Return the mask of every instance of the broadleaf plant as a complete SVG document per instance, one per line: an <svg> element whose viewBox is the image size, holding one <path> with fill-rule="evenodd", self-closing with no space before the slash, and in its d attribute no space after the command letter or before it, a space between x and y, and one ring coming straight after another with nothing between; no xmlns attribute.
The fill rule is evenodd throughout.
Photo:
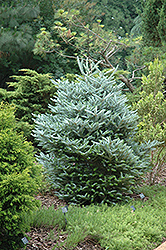
<svg viewBox="0 0 166 250"><path fill-rule="evenodd" d="M134 137L137 130L138 118L136 111L132 111L126 104L127 100L126 96L122 94L121 89L123 84L117 85L114 79L114 71L104 73L98 69L98 66L88 62L84 63L78 59L79 66L81 71L81 76L77 76L77 81L58 80L58 92L54 99L55 105L49 105L52 114L43 114L35 115L35 128L33 131L33 135L39 143L38 144L43 150L37 157L38 161L45 167L48 178L56 190L56 195L61 199L74 203L84 204L97 203L113 203L125 199L141 176L150 169L150 150L156 143L155 141L151 142L139 143L134 141Z"/></svg>

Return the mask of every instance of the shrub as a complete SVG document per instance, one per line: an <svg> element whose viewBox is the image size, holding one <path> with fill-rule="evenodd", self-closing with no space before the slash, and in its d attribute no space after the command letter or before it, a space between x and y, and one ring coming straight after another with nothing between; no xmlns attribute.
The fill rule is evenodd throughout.
<svg viewBox="0 0 166 250"><path fill-rule="evenodd" d="M42 178L41 171L41 166L35 163L35 159L32 145L24 139L23 135L16 132L15 128L16 124L14 113L14 106L7 104L1 103L0 108L0 176L0 242L0 249L17 249L17 245L18 241L21 245L21 235L23 234L23 230L21 220L22 213L36 207L38 203L34 200L33 195L36 193L37 189L41 183Z"/></svg>
<svg viewBox="0 0 166 250"><path fill-rule="evenodd" d="M137 130L137 124L138 117L135 111L131 111L126 104L127 100L125 96L121 93L122 84L117 86L113 78L113 73L109 78L106 73L100 72L94 65L94 73L90 67L79 62L82 75L75 82L63 81L59 81L57 97L54 98L55 105L50 105L51 114L41 114L36 116L34 134L35 138L39 141L39 145L43 147L43 152L37 157L40 163L43 164L51 182L57 190L57 196L68 201L78 203L99 203L104 202L109 203L124 199L122 195L130 192L137 179L149 170L149 155L150 149L156 142L150 142L139 144L134 141L134 137Z"/></svg>
<svg viewBox="0 0 166 250"><path fill-rule="evenodd" d="M140 100L136 103L132 105L137 111L140 117L139 129L136 136L138 141L151 140L157 139L160 143L156 149L151 152L151 159L153 170L149 176L150 184L155 184L156 178L159 174L161 170L165 165L166 159L166 101L163 93L163 86L164 78L163 73L164 67L163 63L156 58L155 61L150 63L149 68L149 73L147 77L144 75L142 79L142 85L143 91L140 92Z"/></svg>
<svg viewBox="0 0 166 250"><path fill-rule="evenodd" d="M29 139L33 139L30 135L33 127L32 113L36 114L40 112L41 113L49 112L48 105L50 99L55 93L57 89L56 85L51 82L51 76L48 74L40 74L33 70L27 69L23 69L19 71L24 73L24 75L11 76L16 81L8 83L10 87L15 89L12 91L8 91L7 101L10 103L14 103L16 107L15 117L19 119L17 126L19 131L24 131L25 136Z"/></svg>

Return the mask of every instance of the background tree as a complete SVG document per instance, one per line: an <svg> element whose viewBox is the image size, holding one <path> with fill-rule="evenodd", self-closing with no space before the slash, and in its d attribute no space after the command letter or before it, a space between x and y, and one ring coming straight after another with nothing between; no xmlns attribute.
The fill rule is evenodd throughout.
<svg viewBox="0 0 166 250"><path fill-rule="evenodd" d="M142 26L143 40L145 44L145 45L152 46L160 46L162 45L162 41L165 41L166 37L165 24L166 23L165 18L166 14L165 7L166 9L166 4L164 0L148 0L144 2L143 3L143 10L142 19L143 23Z"/></svg>
<svg viewBox="0 0 166 250"><path fill-rule="evenodd" d="M74 60L70 60L70 61L66 58L59 57L56 55L51 54L42 59L38 56L34 56L32 50L34 45L35 39L35 35L39 32L40 28L45 27L51 31L51 28L54 21L54 13L56 8L62 6L62 5L69 9L72 5L67 1L56 1L58 0L50 1L52 0L37 2L39 1L32 0L30 1L25 0L21 1L1 1L0 10L0 21L1 25L0 34L0 87L7 88L6 82L9 81L9 76L18 73L18 69L27 68L33 69L40 73L46 73L50 72L54 74L56 78L63 76L68 72L76 73L78 69L77 64ZM74 6L81 9L82 14L89 16L92 9L93 4L86 3L88 2L84 0L82 1L77 1L73 2ZM67 46L64 42L62 45L64 49L68 50L68 53L74 53L71 47ZM53 36L55 40L58 39L57 36ZM85 12L83 10L85 6Z"/></svg>
<svg viewBox="0 0 166 250"><path fill-rule="evenodd" d="M24 67L28 66L31 67L34 63L32 59L33 55L32 53L32 49L34 45L34 30L33 24L38 16L40 11L38 6L30 4L18 4L14 5L14 2L10 5L6 3L1 6L0 17L1 28L0 33L0 81L1 87L6 87L5 83L8 79L9 75L16 73L21 66Z"/></svg>
<svg viewBox="0 0 166 250"><path fill-rule="evenodd" d="M85 20L80 17L80 12L77 10L73 10L69 11L59 10L55 15L56 20L55 25L53 28L59 35L63 42L74 47L77 52L72 56L68 55L61 45L61 44L56 42L51 36L51 33L45 29L41 29L41 33L37 36L37 40L35 44L34 53L36 54L43 55L54 52L60 55L65 56L69 58L76 58L76 55L81 55L86 58L87 57L95 62L99 61L101 67L115 69L115 65L116 65L124 60L124 56L121 54L123 50L127 50L130 46L129 38L124 39L120 40L116 37L114 33L110 32L106 32L103 25L101 24L101 20L97 20L97 22L86 23ZM125 83L132 93L134 91L134 87L132 82L135 78L134 71L131 76L127 77L121 74L122 72L129 74L129 72L124 72L124 68L119 74L119 79Z"/></svg>
<svg viewBox="0 0 166 250"><path fill-rule="evenodd" d="M97 16L102 20L102 24L104 24L106 30L112 31L118 36L125 36L126 33L130 33L130 31L134 25L134 22L133 22L137 15L137 8L139 8L141 3L141 1L137 1L133 0L129 1L125 0L119 0L115 1L111 0L95 0L96 6L100 14L100 15Z"/></svg>
<svg viewBox="0 0 166 250"><path fill-rule="evenodd" d="M131 29L131 36L137 38L137 45L133 48L133 52L132 52L127 59L130 71L135 67L145 65L147 66L144 72L146 76L148 73L148 67L151 61L152 63L157 58L164 63L166 55L165 32L165 25L166 15L165 8L166 10L165 1L157 1L149 0L147 1L142 1L142 5L138 12L139 16L137 17L135 26ZM140 81L138 85L142 84Z"/></svg>

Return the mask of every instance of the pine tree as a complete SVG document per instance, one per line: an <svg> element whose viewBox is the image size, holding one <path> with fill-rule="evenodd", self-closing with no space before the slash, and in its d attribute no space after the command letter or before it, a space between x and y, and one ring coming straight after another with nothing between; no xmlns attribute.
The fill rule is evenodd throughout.
<svg viewBox="0 0 166 250"><path fill-rule="evenodd" d="M34 25L37 22L33 21L36 20L40 12L39 7L32 3L27 4L25 0L25 2L20 3L20 1L10 3L9 1L3 1L3 5L0 8L0 21L1 25L0 34L0 87L6 87L5 82L9 75L15 74L21 65L26 65L30 67L32 62L31 63L33 54L32 51L35 42L34 33L35 28Z"/></svg>
<svg viewBox="0 0 166 250"><path fill-rule="evenodd" d="M149 153L150 149L155 143L143 143L140 145L133 140L137 129L137 124L138 117L135 111L131 111L129 107L126 105L127 99L121 92L122 84L117 86L112 72L111 76L98 70L97 66L79 63L82 75L75 82L63 81L58 81L58 88L57 97L54 98L55 105L50 105L51 114L41 114L37 116L35 121L36 125L34 132L34 136L38 141L43 150L38 157L39 162L44 165L50 181L57 190L57 196L68 201L82 204L107 202L108 203L123 199L123 194L129 193L135 183L136 179L149 170Z"/></svg>

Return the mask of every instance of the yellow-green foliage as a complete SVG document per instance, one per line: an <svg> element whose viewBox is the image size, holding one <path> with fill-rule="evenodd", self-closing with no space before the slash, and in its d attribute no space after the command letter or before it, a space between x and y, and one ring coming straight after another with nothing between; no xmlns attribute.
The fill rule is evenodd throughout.
<svg viewBox="0 0 166 250"><path fill-rule="evenodd" d="M162 92L163 90L163 79L164 81L163 71L164 67L162 62L157 59L153 62L155 63L150 63L149 70L149 75L142 78L143 90L140 94L140 100L132 106L137 110L140 117L139 130L137 134L137 139L141 142L145 140L147 141L152 140L158 140L161 144L152 154L152 161L153 167L157 167L158 171L162 167L165 161L166 157L165 151L166 145L166 101ZM156 172L155 176L158 173Z"/></svg>
<svg viewBox="0 0 166 250"><path fill-rule="evenodd" d="M37 190L41 182L42 177L41 172L41 166L35 163L35 159L33 151L33 147L30 143L26 141L22 134L17 133L15 128L16 126L16 122L14 114L14 106L7 104L0 103L0 108L0 238L1 240L3 235L3 241L0 240L0 249L14 249L15 240L22 232L22 227L20 219L22 212L29 210L37 205L36 201L34 201L33 196Z"/></svg>
<svg viewBox="0 0 166 250"><path fill-rule="evenodd" d="M141 122L140 120L139 128L138 137L140 141L147 140L152 140L156 139L160 141L160 142L165 141L166 144L165 128L166 114L166 101L162 92L163 90L163 83L164 79L163 72L163 64L156 59L154 63L150 63L149 70L149 75L142 78L143 90L140 94L140 100L132 106L138 110L138 115L139 113Z"/></svg>

